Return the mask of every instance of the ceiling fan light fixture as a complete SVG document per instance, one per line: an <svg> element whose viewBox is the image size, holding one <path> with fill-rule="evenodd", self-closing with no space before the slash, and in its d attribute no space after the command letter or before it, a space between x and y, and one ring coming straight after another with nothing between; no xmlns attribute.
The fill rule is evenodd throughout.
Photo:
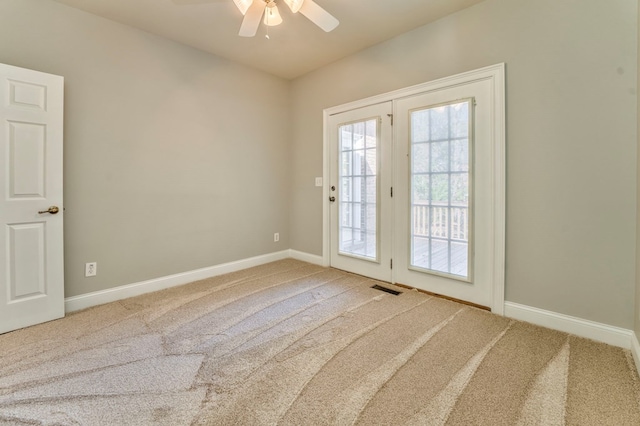
<svg viewBox="0 0 640 426"><path fill-rule="evenodd" d="M235 4L241 12L244 16L253 2L253 0L233 0Z"/></svg>
<svg viewBox="0 0 640 426"><path fill-rule="evenodd" d="M264 24L267 26L276 26L282 23L283 21L278 9L274 1L268 1L264 16Z"/></svg>
<svg viewBox="0 0 640 426"><path fill-rule="evenodd" d="M282 18L276 4L276 0L233 0L237 5L243 1L251 3L246 12L240 28L239 35L243 37L254 37L262 21L267 27L282 24ZM293 12L299 12L316 25L326 32L332 31L339 25L339 21L328 12L312 0L283 0Z"/></svg>
<svg viewBox="0 0 640 426"><path fill-rule="evenodd" d="M293 13L297 13L300 9L305 0L284 0L285 2L289 7Z"/></svg>

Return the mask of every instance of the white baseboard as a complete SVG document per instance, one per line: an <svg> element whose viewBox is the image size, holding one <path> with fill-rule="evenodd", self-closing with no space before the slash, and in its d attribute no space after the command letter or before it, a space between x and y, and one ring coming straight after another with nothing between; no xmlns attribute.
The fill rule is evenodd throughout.
<svg viewBox="0 0 640 426"><path fill-rule="evenodd" d="M315 255L291 249L289 251L289 256L294 259L314 264L322 266L329 266L324 264L324 260L322 256Z"/></svg>
<svg viewBox="0 0 640 426"><path fill-rule="evenodd" d="M69 313L90 307L169 288L212 277L292 257L290 250L282 251L232 262L172 275L117 287L109 289L71 297L65 299L65 312Z"/></svg>
<svg viewBox="0 0 640 426"><path fill-rule="evenodd" d="M631 350L635 363L637 370L640 375L640 343L636 334L632 332L631 345Z"/></svg>
<svg viewBox="0 0 640 426"><path fill-rule="evenodd" d="M505 302L504 315L508 317L583 337L627 349L632 349L632 340L636 335L630 330L612 326L587 320L558 313L511 302ZM639 360L636 355L636 363L639 364ZM640 356L640 346L637 350ZM637 338L635 342L637 346Z"/></svg>
<svg viewBox="0 0 640 426"><path fill-rule="evenodd" d="M324 257L290 249L282 251L214 266L121 286L109 289L71 297L65 299L65 309L67 313L119 300L173 287L287 258L291 258L325 267ZM640 342L633 331L532 307L511 302L505 302L504 309L504 315L508 317L576 335L631 350L637 367L640 372Z"/></svg>

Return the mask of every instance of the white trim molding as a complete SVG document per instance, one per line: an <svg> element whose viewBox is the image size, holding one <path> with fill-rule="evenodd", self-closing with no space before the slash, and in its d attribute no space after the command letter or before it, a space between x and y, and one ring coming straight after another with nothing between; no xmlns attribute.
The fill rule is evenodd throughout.
<svg viewBox="0 0 640 426"><path fill-rule="evenodd" d="M295 250L291 249L289 251L289 257L298 260L317 265L322 266L329 266L324 264L323 256L315 255Z"/></svg>
<svg viewBox="0 0 640 426"><path fill-rule="evenodd" d="M71 297L65 298L65 309L67 313L148 293L182 285L201 280L289 258L326 267L323 256L303 252L296 250L290 249L254 257L163 277ZM640 343L636 335L633 331L625 329L578 318L512 302L504 302L504 316L583 337L626 349L630 349L638 371L640 371Z"/></svg>
<svg viewBox="0 0 640 426"><path fill-rule="evenodd" d="M109 289L65 298L65 312L67 313L123 299L169 288L220 275L292 257L291 249L282 251L195 270L121 286ZM306 255L307 259L300 259L311 263L312 255ZM303 253L297 252L302 257Z"/></svg>
<svg viewBox="0 0 640 426"><path fill-rule="evenodd" d="M504 316L552 329L565 332L626 349L631 349L634 353L634 357L636 361L636 366L640 366L640 347L633 331L558 313L511 302L505 302ZM635 340L635 348L634 348L632 340Z"/></svg>
<svg viewBox="0 0 640 426"><path fill-rule="evenodd" d="M65 311L68 313L119 300L186 284L196 281L284 259L291 258L313 264L326 267L323 256L311 254L291 249L268 254L209 267L117 287L109 289L71 297L65 299ZM633 331L524 305L511 302L504 302L504 316L568 333L631 350L638 371L640 372L640 343L636 335Z"/></svg>

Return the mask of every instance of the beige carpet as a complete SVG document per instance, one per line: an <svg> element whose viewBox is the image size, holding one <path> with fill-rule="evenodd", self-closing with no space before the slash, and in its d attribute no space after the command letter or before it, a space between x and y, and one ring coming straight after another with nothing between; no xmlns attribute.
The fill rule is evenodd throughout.
<svg viewBox="0 0 640 426"><path fill-rule="evenodd" d="M640 425L640 386L628 351L508 319L459 304L404 289L399 297L370 288L375 282L361 277L292 260L285 260L180 287L84 310L59 320L0 336L0 425L479 425Z"/></svg>

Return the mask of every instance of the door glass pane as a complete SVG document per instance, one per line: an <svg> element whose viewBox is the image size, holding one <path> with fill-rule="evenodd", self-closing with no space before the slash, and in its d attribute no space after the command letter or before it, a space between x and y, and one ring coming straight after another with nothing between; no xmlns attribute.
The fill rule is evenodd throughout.
<svg viewBox="0 0 640 426"><path fill-rule="evenodd" d="M465 101L412 111L410 120L411 126L411 249L410 263L412 267L467 279L470 277L469 247L471 207L470 203L471 195L470 154L472 150L470 144L470 130L471 126L470 101Z"/></svg>
<svg viewBox="0 0 640 426"><path fill-rule="evenodd" d="M378 260L378 207L377 202L378 182L377 178L378 168L378 132L377 119L363 121L339 126L340 173L339 180L340 193L339 214L339 253L357 256L373 260Z"/></svg>

